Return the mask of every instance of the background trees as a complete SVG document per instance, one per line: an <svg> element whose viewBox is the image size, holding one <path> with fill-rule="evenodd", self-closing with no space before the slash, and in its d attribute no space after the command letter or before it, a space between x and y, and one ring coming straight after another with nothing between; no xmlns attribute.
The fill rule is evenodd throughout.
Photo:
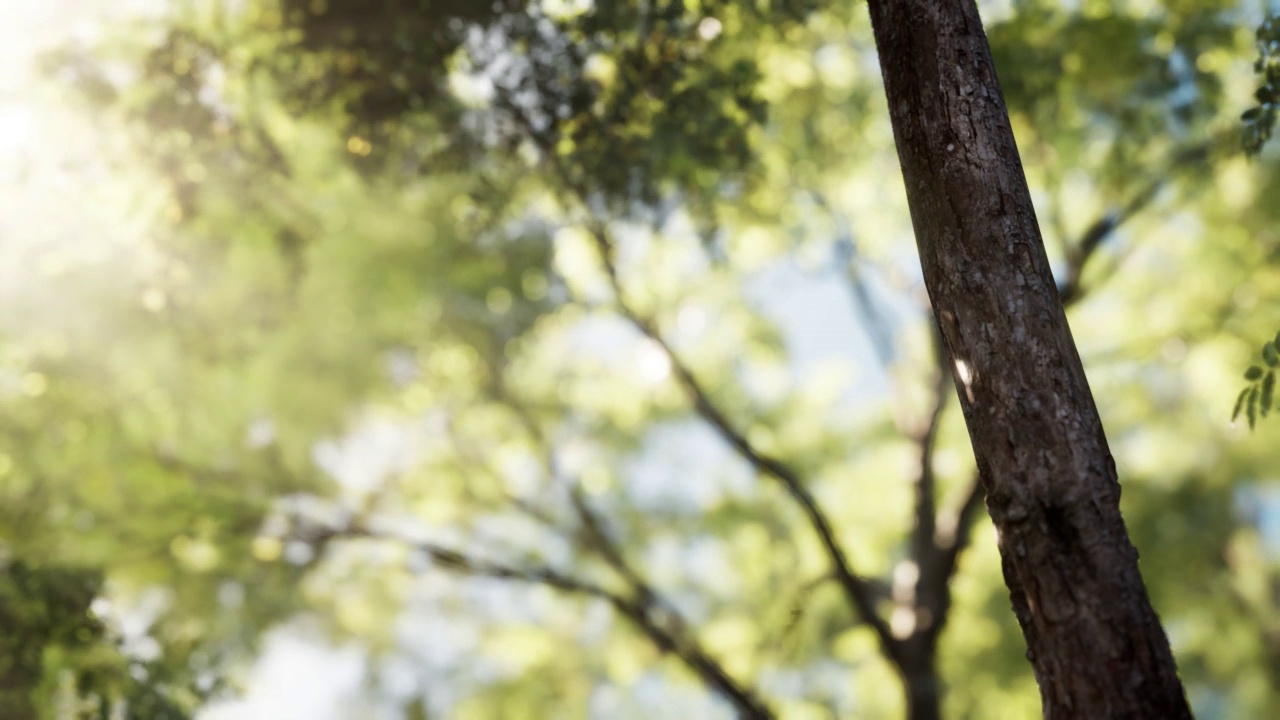
<svg viewBox="0 0 1280 720"><path fill-rule="evenodd" d="M922 667L942 684L947 717L1035 716L1039 707L977 492L966 439L931 337L866 15L856 3L330 3L180 3L153 17L113 23L44 57L47 89L8 165L5 223L3 485L0 519L12 583L22 567L102 574L95 610L124 676L188 714L241 686L269 628L268 658L296 635L357 646L361 681L333 706L346 715L381 712L390 717L665 716L900 717L903 647L933 632L941 643ZM1239 113L1251 104L1257 7L1215 2L1072 4L1025 2L981 6L1036 202L1122 478L1124 511L1199 717L1264 717L1277 710L1275 443L1227 425L1230 395L1259 332L1275 327L1275 251L1274 160L1239 157ZM84 663L44 648L34 701L52 713L59 668L80 680L79 694L115 702L134 691L86 672Z"/></svg>

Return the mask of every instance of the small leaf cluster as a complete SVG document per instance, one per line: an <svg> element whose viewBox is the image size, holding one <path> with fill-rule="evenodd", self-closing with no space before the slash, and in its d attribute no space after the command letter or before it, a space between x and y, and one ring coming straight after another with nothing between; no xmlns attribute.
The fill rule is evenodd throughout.
<svg viewBox="0 0 1280 720"><path fill-rule="evenodd" d="M1256 30L1256 38L1259 54L1253 69L1262 77L1262 83L1255 93L1257 104L1244 112L1241 117L1243 124L1243 145L1246 152L1251 155L1257 154L1271 137L1275 125L1278 106L1280 102L1280 15L1271 15Z"/></svg>
<svg viewBox="0 0 1280 720"><path fill-rule="evenodd" d="M1276 368L1280 366L1280 333L1274 339L1269 341L1263 347L1260 354L1266 366L1252 365L1245 371L1244 378L1251 383L1241 391L1235 404L1232 416L1233 423L1244 412L1251 430L1255 425L1258 417L1266 417L1272 408L1276 381Z"/></svg>

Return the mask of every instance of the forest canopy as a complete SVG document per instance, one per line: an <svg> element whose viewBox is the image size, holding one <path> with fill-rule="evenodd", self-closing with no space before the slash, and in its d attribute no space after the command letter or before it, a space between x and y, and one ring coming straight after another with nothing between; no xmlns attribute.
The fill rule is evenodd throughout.
<svg viewBox="0 0 1280 720"><path fill-rule="evenodd" d="M866 5L818 0L184 0L99 4L62 0L0 20L0 172L0 605L0 717L25 718L900 718L913 672L938 685L945 718L1037 717L1041 701L1010 602L950 369L925 293ZM1280 329L1280 152L1270 140L1279 92L1277 22L1260 2L1222 0L1016 1L978 2L1054 273L1119 470L1123 514L1197 718L1280 717L1280 449L1274 423L1248 430L1271 404Z"/></svg>

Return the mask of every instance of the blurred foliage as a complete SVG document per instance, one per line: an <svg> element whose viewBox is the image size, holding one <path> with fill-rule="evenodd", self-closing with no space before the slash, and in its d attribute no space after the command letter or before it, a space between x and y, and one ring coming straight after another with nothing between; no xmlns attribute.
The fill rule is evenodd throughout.
<svg viewBox="0 0 1280 720"><path fill-rule="evenodd" d="M833 582L821 547L784 491L743 459L682 391L669 349L721 413L758 450L787 461L826 510L852 564L882 587L887 616L908 568L914 478L934 383L928 320L869 25L857 2L783 1L188 0L49 52L43 64L58 104L79 109L101 172L64 191L56 171L22 180L52 198L6 252L5 315L0 321L0 537L5 558L0 610L15 659L1 675L5 702L52 717L58 697L127 703L129 717L191 717L244 690L271 631L304 626L314 643L355 643L367 660L359 698L334 710L352 717L730 717L727 704L615 604L544 583L553 571L617 594L632 588L628 567L684 619L697 644L786 718L901 716L899 679ZM1256 6L1224 0L1121 2L982 2L987 28L1052 260L1081 286L1071 317L1125 486L1123 507L1199 718L1280 716L1280 446L1222 421L1257 328L1279 325L1280 167L1269 153L1238 154L1239 112L1250 103ZM954 602L938 654L947 718L1037 717L1038 700L984 517L953 581ZM961 501L973 470L961 417L946 407L932 458L943 516ZM69 138L53 135L32 156L52 158ZM547 571L499 576L496 567Z"/></svg>
<svg viewBox="0 0 1280 720"><path fill-rule="evenodd" d="M0 645L0 715L9 720L78 717L107 720L126 707L130 716L172 720L187 719L206 693L194 693L189 669L180 663L148 661L129 657L90 608L102 590L101 571L31 567L19 561L8 563L0 577L0 623L7 629Z"/></svg>

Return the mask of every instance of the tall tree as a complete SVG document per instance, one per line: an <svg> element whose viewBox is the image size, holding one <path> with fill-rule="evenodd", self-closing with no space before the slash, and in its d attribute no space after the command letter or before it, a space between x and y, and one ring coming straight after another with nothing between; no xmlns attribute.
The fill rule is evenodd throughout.
<svg viewBox="0 0 1280 720"><path fill-rule="evenodd" d="M984 515L947 356L915 272L905 194L883 181L898 169L867 13L847 0L760 2L332 0L189 1L148 29L86 50L76 43L49 59L94 105L94 126L133 174L156 217L108 258L66 267L85 243L5 266L42 269L26 296L60 301L6 305L0 338L0 452L0 550L31 564L104 568L111 607L130 608L158 588L170 601L147 632L174 677L146 676L190 712L218 690L187 682L223 676L281 618L311 618L407 672L371 678L366 698L448 717L903 717L904 685L912 718L1031 716L1041 707ZM1240 207L1243 167L1205 166L1205 140L1214 117L1239 114L1220 90L1230 68L1247 73L1238 19L1217 0L1102 5L1033 0L993 5L986 24L1047 240L1125 483L1125 522L1143 558L1150 597L1171 624L1184 681L1203 716L1278 717L1280 657L1267 555L1237 497L1278 455L1261 444L1243 458L1212 399L1238 378L1210 345L1249 297L1239 268L1264 256L1276 211ZM15 179L28 197L66 209L63 171L43 156L43 184ZM107 222L55 234L69 239L142 225L136 206ZM61 670L43 662L33 697ZM1208 244L1189 229L1197 221L1219 230ZM777 312L803 294L804 312ZM407 690L396 674L424 679Z"/></svg>
<svg viewBox="0 0 1280 720"><path fill-rule="evenodd" d="M985 33L974 0L872 0L869 5L896 142L929 297L951 360L954 379L993 520L998 531L1003 570L1040 687L1046 718L1182 718L1191 716L1167 639L1150 603L1119 508L1120 490L1116 470L1050 268Z"/></svg>

